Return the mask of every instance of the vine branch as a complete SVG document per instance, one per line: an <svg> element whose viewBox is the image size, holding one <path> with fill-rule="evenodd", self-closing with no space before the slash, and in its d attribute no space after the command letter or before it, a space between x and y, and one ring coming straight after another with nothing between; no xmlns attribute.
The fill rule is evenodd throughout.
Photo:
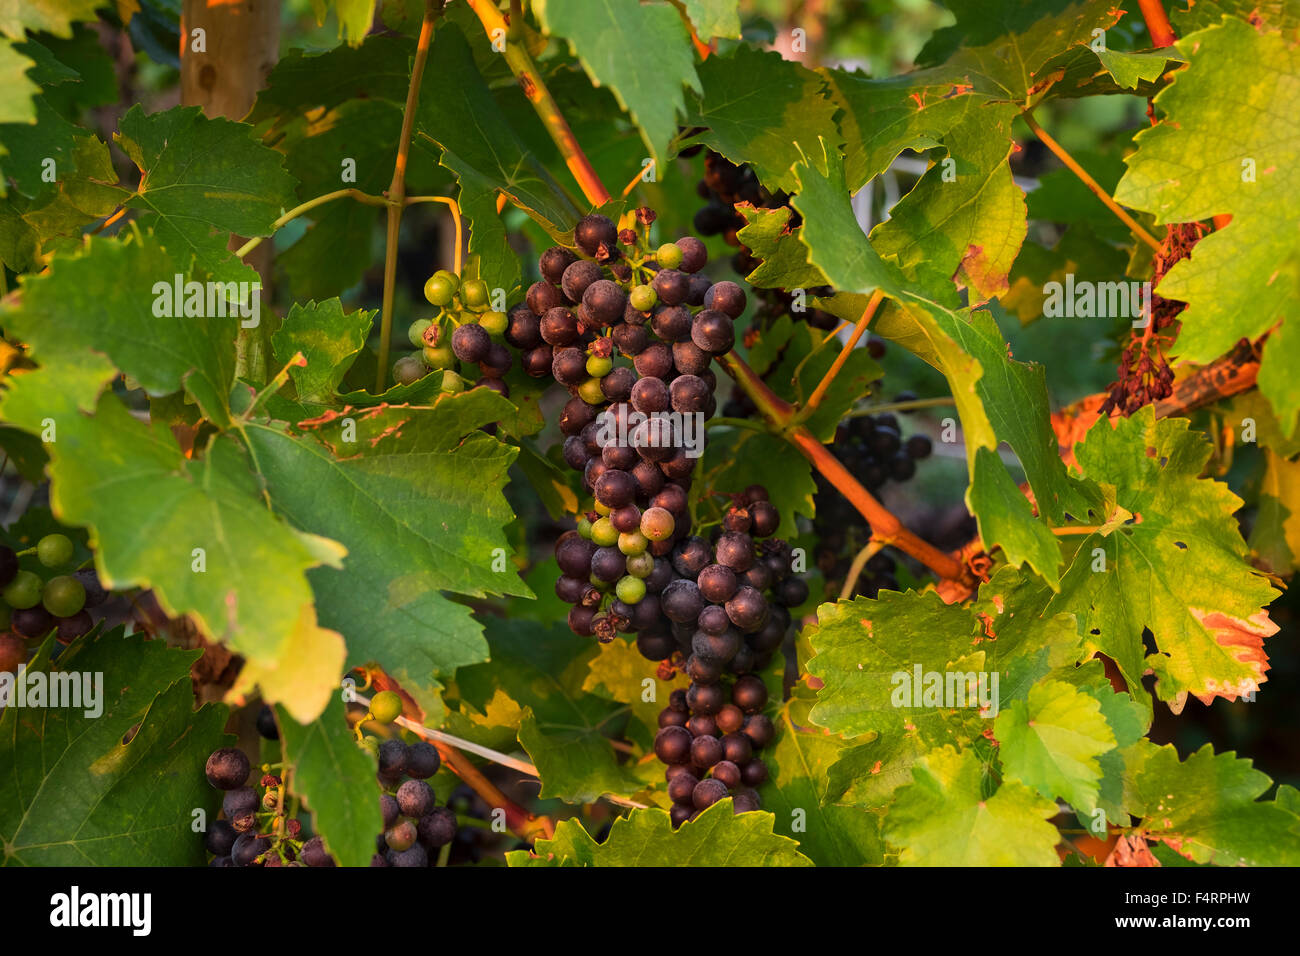
<svg viewBox="0 0 1300 956"><path fill-rule="evenodd" d="M851 335L832 364L805 403L798 416L798 421L805 421L814 413L832 384L868 327L884 297L883 290L877 289L872 295L862 315L856 324Z"/></svg>
<svg viewBox="0 0 1300 956"><path fill-rule="evenodd" d="M1144 228L1104 190L1069 153L1036 122L1030 111L1025 111L1021 117L1040 141L1092 192L1126 225L1135 236L1159 253L1162 244Z"/></svg>
<svg viewBox="0 0 1300 956"><path fill-rule="evenodd" d="M376 377L376 394L383 393L386 384L396 283L397 255L401 218L405 203L405 178L412 131L424 69L427 61L435 23L442 11L443 0L426 0L425 12L413 61L410 83L404 109L393 178L386 193L388 208L383 293L381 313L379 355Z"/></svg>
<svg viewBox="0 0 1300 956"><path fill-rule="evenodd" d="M1154 47L1162 48L1174 45L1177 39L1161 0L1139 0L1139 6Z"/></svg>

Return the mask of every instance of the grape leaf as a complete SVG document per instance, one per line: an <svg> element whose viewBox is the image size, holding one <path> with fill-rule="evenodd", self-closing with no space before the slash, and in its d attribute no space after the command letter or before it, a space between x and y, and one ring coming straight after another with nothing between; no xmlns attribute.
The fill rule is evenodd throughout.
<svg viewBox="0 0 1300 956"><path fill-rule="evenodd" d="M521 142L475 66L468 42L456 26L446 23L438 29L415 120L415 144L426 150L441 151L441 164L455 174L461 189L458 198L462 214L470 223L470 252L480 255L480 276L492 288L504 288L509 294L519 280L519 263L506 241L504 227L495 207L499 191L556 237L571 231L581 212L562 186ZM447 96L447 89L456 89L457 95Z"/></svg>
<svg viewBox="0 0 1300 956"><path fill-rule="evenodd" d="M510 520L510 510L501 491L514 450L476 429L500 416L507 403L489 390L480 389L442 398L432 407L390 407L332 412L298 426L309 433L296 436L270 424L250 424L243 430L277 512L301 530L333 537L349 549L350 557L341 570L321 568L310 575L322 622L347 636L349 664L379 663L420 701L431 702L437 690L434 678L487 657L487 647L469 609L446 599L442 590L479 597L489 594L530 594L507 559L502 526Z"/></svg>
<svg viewBox="0 0 1300 956"><path fill-rule="evenodd" d="M273 67L247 120L254 124L278 115L292 114L312 108L335 109L350 100L383 101L398 105L404 104L410 81L409 62L416 46L409 37L371 35L359 46L339 46L329 50L316 52L297 49L287 51Z"/></svg>
<svg viewBox="0 0 1300 956"><path fill-rule="evenodd" d="M279 329L272 334L272 344L277 368L288 364L296 352L301 352L306 362L306 367L290 367L289 374L294 383L300 401L327 404L332 401L347 368L356 355L363 349L375 315L373 311L357 310L349 314L344 313L341 302L336 298L320 303L311 302L306 306L294 303Z"/></svg>
<svg viewBox="0 0 1300 956"><path fill-rule="evenodd" d="M1116 746L1116 740L1096 698L1064 682L1049 680L1037 684L1029 690L1027 702L1015 701L999 715L994 725L994 735L1000 743L999 755L1004 769L1004 780L1023 782L1044 797L1065 799L1078 813L1090 813L1097 804L1102 773L1098 758Z"/></svg>
<svg viewBox="0 0 1300 956"><path fill-rule="evenodd" d="M845 740L811 725L808 717L813 695L805 689L797 689L796 694L783 708L777 723L778 732L774 744L761 755L770 772L769 780L761 787L763 806L775 814L776 831L799 841L800 851L820 866L857 866L883 863L884 849L880 836L880 817L856 806L823 805L823 795L827 789L829 768L846 749Z"/></svg>
<svg viewBox="0 0 1300 956"><path fill-rule="evenodd" d="M23 225L31 231L40 247L31 252L29 261L33 261L46 250L59 247L55 240L69 239L79 243L83 228L91 222L112 212L129 194L116 184L118 179L107 145L92 135L77 134L74 139L71 163L60 170L60 178L55 188L31 200L13 194L8 200L12 215L21 217Z"/></svg>
<svg viewBox="0 0 1300 956"><path fill-rule="evenodd" d="M58 176L66 176L75 169L74 152L79 129L55 111L42 96L34 100L36 116L35 121L4 124L0 129L0 195L11 182L18 194L30 198L43 198L58 187L48 176L51 171Z"/></svg>
<svg viewBox="0 0 1300 956"><path fill-rule="evenodd" d="M143 178L127 205L146 211L138 221L154 226L158 240L180 261L192 255L201 267L221 282L258 281L254 270L236 260L226 248L230 232L246 237L270 235L281 211L295 205L293 180L282 167L283 157L252 139L249 126L220 118L205 118L199 107L178 107L147 116L138 104L122 116L116 140L140 170Z"/></svg>
<svg viewBox="0 0 1300 956"><path fill-rule="evenodd" d="M523 866L812 866L812 861L799 852L797 842L773 832L773 815L762 811L734 814L730 798L720 801L674 831L667 812L660 809L639 809L615 820L606 839L598 844L576 819L559 821L553 839L536 841L533 851L513 851L506 854L510 867Z"/></svg>
<svg viewBox="0 0 1300 956"><path fill-rule="evenodd" d="M686 109L684 86L698 92L700 84L687 31L677 10L670 3L633 0L534 0L533 9L547 34L564 39L595 86L607 86L640 128L650 157L662 163L668 142L676 133L678 115ZM655 50L654 69L645 69L641 61L646 49Z"/></svg>
<svg viewBox="0 0 1300 956"><path fill-rule="evenodd" d="M338 36L353 46L361 44L365 37L371 30L375 18L376 0L311 0L318 24L323 24L330 8L334 9L338 22Z"/></svg>
<svg viewBox="0 0 1300 956"><path fill-rule="evenodd" d="M1154 101L1166 119L1136 135L1137 150L1126 159L1129 167L1114 196L1119 203L1155 213L1157 223L1189 222L1231 213L1232 222L1199 241L1189 258L1179 261L1159 284L1160 295L1187 302L1175 351L1185 360L1204 364L1226 352L1243 337L1255 339L1300 308L1300 259L1292 236L1276 224L1300 219L1300 183L1291 112L1287 106L1300 73L1300 50L1280 34L1262 32L1239 20L1231 19L1182 39L1178 46L1190 63ZM1296 332L1285 323L1266 342L1258 386L1271 402L1286 433L1293 432L1300 409L1300 385L1293 374Z"/></svg>
<svg viewBox="0 0 1300 956"><path fill-rule="evenodd" d="M1137 517L1106 534L1098 532L1084 537L1061 582L1061 593L1051 601L1048 611L1073 613L1089 625L1088 644L1116 661L1129 687L1137 691L1145 668L1155 670L1157 696L1179 711L1190 692L1208 704L1215 696L1231 700L1258 687L1268 666L1262 639L1277 630L1262 609L1276 593L1245 561L1246 548L1233 515L1242 503L1224 484L1198 477L1212 449L1202 435L1189 431L1187 419L1156 419L1150 406L1113 426L1105 419L1099 420L1075 450L1080 467L1089 478L1115 486L1118 504ZM1142 639L1143 628L1150 628L1158 651L1145 656ZM1104 571L1099 569L1097 549L1104 555ZM1205 580L1215 581L1213 590L1205 589Z"/></svg>
<svg viewBox="0 0 1300 956"><path fill-rule="evenodd" d="M63 38L71 34L72 24L79 21L96 20L95 10L104 4L104 0L0 0L0 33L14 40L23 38L24 32L29 30L34 33L47 32Z"/></svg>
<svg viewBox="0 0 1300 956"><path fill-rule="evenodd" d="M301 725L281 708L278 715L284 758L293 768L291 783L293 793L301 797L311 814L315 830L340 866L367 867L375 849L375 837L383 828L378 797L367 801L356 785L372 779L377 769L375 758L360 747L347 723L342 693L330 697L323 713L311 724Z"/></svg>
<svg viewBox="0 0 1300 956"><path fill-rule="evenodd" d="M699 37L706 42L711 38L739 38L742 34L737 0L683 0L683 6Z"/></svg>
<svg viewBox="0 0 1300 956"><path fill-rule="evenodd" d="M902 848L901 865L940 866L1055 866L1060 864L1054 848L1061 837L1048 820L1056 814L1056 805L1021 784L1004 781L991 795L984 791L985 768L974 752L945 747L930 752L913 767L913 783L899 790L895 802L885 819L886 840Z"/></svg>
<svg viewBox="0 0 1300 956"><path fill-rule="evenodd" d="M1185 36L1202 28L1217 25L1223 17L1228 16L1251 22L1258 22L1271 28L1294 32L1300 25L1300 13L1289 0L1194 0L1179 1L1169 6L1169 16L1178 36Z"/></svg>
<svg viewBox="0 0 1300 956"><path fill-rule="evenodd" d="M1277 454L1269 447L1263 447L1265 466L1259 492L1259 510L1250 535L1250 547L1276 574L1287 574L1300 567L1300 462L1293 462Z"/></svg>
<svg viewBox="0 0 1300 956"><path fill-rule="evenodd" d="M1293 800L1261 801L1257 799L1271 786L1270 778L1233 753L1215 754L1208 743L1181 763L1172 744L1158 748L1146 761L1134 784L1143 806L1140 811L1142 834L1161 840L1191 861L1218 865L1293 866L1300 864L1300 820Z"/></svg>
<svg viewBox="0 0 1300 956"><path fill-rule="evenodd" d="M36 62L17 50L9 40L0 38L0 87L4 92L0 96L0 124L36 123L36 109L32 99L40 93L40 86L26 75L36 66Z"/></svg>
<svg viewBox="0 0 1300 956"><path fill-rule="evenodd" d="M688 124L708 128L693 138L737 163L750 163L763 183L773 190L797 191L798 181L790 169L806 155L820 156L819 140L826 140L832 149L839 144L839 132L834 121L836 107L824 93L824 80L816 73L774 51L760 51L742 44L729 56L711 56L698 67L702 90L689 112Z"/></svg>
<svg viewBox="0 0 1300 956"><path fill-rule="evenodd" d="M643 748L649 751L658 728L658 716L674 689L686 689L688 682L684 674L678 673L672 681L665 682L658 677L656 670L637 649L635 641L620 638L600 646L598 654L590 660L588 673L582 685L583 690L630 707L636 720L628 729ZM551 580L559 567L551 566ZM652 690L645 685L650 680Z"/></svg>
<svg viewBox="0 0 1300 956"><path fill-rule="evenodd" d="M20 392L60 393L59 403L90 411L113 372L99 356L103 356L152 395L164 395L184 387L217 426L229 423L228 395L234 372L234 341L237 318L221 315L184 315L183 303L174 302L175 277L185 272L170 255L155 245L99 239L89 243L73 257L60 257L47 274L24 280L22 301L5 315L5 330L26 342L42 370L25 378ZM47 406L44 411L33 407L28 428L41 432L40 422L55 409ZM5 405L10 421L22 421L22 415L11 408L15 400L11 395Z"/></svg>
<svg viewBox="0 0 1300 956"><path fill-rule="evenodd" d="M7 770L0 778L0 845L3 865L46 866L158 866L201 865L204 839L190 827L197 809L214 820L220 804L219 792L209 786L202 771L209 752L231 741L223 732L226 707L211 704L194 711L189 669L200 652L167 649L161 641L146 641L141 633L125 637L121 628L85 639L61 654L57 665L49 661L50 640L30 663L25 678L30 696L38 671L49 694L58 688L81 706L34 705L29 696L24 707L6 675L0 693L16 695L0 713L0 760ZM98 709L80 692L98 693Z"/></svg>
<svg viewBox="0 0 1300 956"><path fill-rule="evenodd" d="M790 237L798 235L800 227L790 228L789 223L792 213L790 207L783 205L773 209L755 207L747 203L738 203L736 209L748 223L737 232L737 237L761 263L745 279L752 285L762 288L777 288L791 290L798 288L811 288L826 285L828 280L823 272L809 262L808 249L803 243Z"/></svg>
<svg viewBox="0 0 1300 956"><path fill-rule="evenodd" d="M813 392L839 356L843 344L837 337L803 322L791 324L790 337L784 342L779 365L765 376L777 394L790 401L803 401ZM831 443L842 418L870 390L869 385L882 377L884 372L864 347L851 352L822 398L819 407L803 424L821 441Z"/></svg>
<svg viewBox="0 0 1300 956"><path fill-rule="evenodd" d="M564 727L547 727L539 723L531 709L526 707L521 715L517 738L537 768L541 782L540 797L544 799L554 798L577 804L596 802L605 793L621 794L635 792L642 787L635 775L617 761L607 739L592 726L575 729Z"/></svg>

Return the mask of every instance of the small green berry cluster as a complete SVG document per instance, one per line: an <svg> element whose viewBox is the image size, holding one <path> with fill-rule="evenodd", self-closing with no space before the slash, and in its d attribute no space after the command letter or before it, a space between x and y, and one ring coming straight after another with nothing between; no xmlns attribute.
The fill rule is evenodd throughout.
<svg viewBox="0 0 1300 956"><path fill-rule="evenodd" d="M464 279L449 270L438 270L424 283L425 298L439 310L432 318L415 319L408 328L408 341L421 352L400 357L393 367L394 380L400 384L412 384L433 371L442 371L441 391L454 394L476 385L488 387L505 396L509 390L503 379L513 363L512 355L501 341L508 324L507 314L491 308L491 294L485 281L475 278Z"/></svg>
<svg viewBox="0 0 1300 956"><path fill-rule="evenodd" d="M33 640L43 638L56 628L58 640L65 645L91 631L94 623L87 609L100 605L108 596L92 569L71 569L75 554L73 542L64 534L52 533L41 537L35 546L19 551L7 546L0 547L0 629L11 630L15 635ZM24 556L35 559L22 563ZM46 577L45 571L58 572Z"/></svg>

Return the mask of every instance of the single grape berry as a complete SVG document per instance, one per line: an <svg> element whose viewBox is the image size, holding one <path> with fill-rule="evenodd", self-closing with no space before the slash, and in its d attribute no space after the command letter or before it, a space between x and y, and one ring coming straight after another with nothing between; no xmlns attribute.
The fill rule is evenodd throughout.
<svg viewBox="0 0 1300 956"><path fill-rule="evenodd" d="M455 838L457 823L455 812L447 807L436 807L418 820L417 831L419 842L428 849L436 849L448 844Z"/></svg>
<svg viewBox="0 0 1300 956"><path fill-rule="evenodd" d="M682 764L687 762L689 758L693 739L689 731L682 727L671 726L660 729L657 733L654 742L654 751L661 762L668 764Z"/></svg>
<svg viewBox="0 0 1300 956"><path fill-rule="evenodd" d="M379 751L378 764L379 772L384 775L393 776L399 775L404 771L408 754L408 747L406 743L397 739L390 739L382 742Z"/></svg>
<svg viewBox="0 0 1300 956"><path fill-rule="evenodd" d="M678 269L683 260L683 250L675 243L665 243L656 250L655 258L661 269Z"/></svg>
<svg viewBox="0 0 1300 956"><path fill-rule="evenodd" d="M315 835L304 843L299 858L309 867L336 867L336 862L327 851L321 837Z"/></svg>
<svg viewBox="0 0 1300 956"><path fill-rule="evenodd" d="M425 363L418 357L411 355L400 357L393 365L393 379L399 384L411 384L417 381L427 373Z"/></svg>
<svg viewBox="0 0 1300 956"><path fill-rule="evenodd" d="M205 774L210 784L215 788L228 791L242 786L247 778L251 768L248 757L238 748L220 748L210 755L205 766Z"/></svg>
<svg viewBox="0 0 1300 956"><path fill-rule="evenodd" d="M506 342L517 349L524 350L531 349L541 344L540 321L537 315L523 303L513 307L507 315L508 320L504 335Z"/></svg>
<svg viewBox="0 0 1300 956"><path fill-rule="evenodd" d="M63 534L54 533L42 537L37 544L37 557L41 564L48 568L55 568L64 566L73 558L74 548L71 540Z"/></svg>
<svg viewBox="0 0 1300 956"><path fill-rule="evenodd" d="M636 411L648 415L667 411L670 405L670 397L668 388L661 379L645 377L638 380L633 387L631 393L631 404Z"/></svg>
<svg viewBox="0 0 1300 956"><path fill-rule="evenodd" d="M14 632L27 638L33 639L45 636L56 624L55 619L43 605L37 605L31 608L17 609L12 612L10 626Z"/></svg>
<svg viewBox="0 0 1300 956"><path fill-rule="evenodd" d="M695 621L703 607L704 601L695 582L687 579L681 579L670 582L660 595L661 609L666 617L675 622L683 623Z"/></svg>
<svg viewBox="0 0 1300 956"><path fill-rule="evenodd" d="M640 531L649 540L653 542L669 540L673 535L676 525L675 520L671 512L661 507L650 507L640 515Z"/></svg>
<svg viewBox="0 0 1300 956"><path fill-rule="evenodd" d="M386 830L392 827L396 822L400 814L400 808L394 796L390 794L385 793L380 795L380 805L383 828Z"/></svg>
<svg viewBox="0 0 1300 956"><path fill-rule="evenodd" d="M747 717L742 733L748 737L755 748L761 748L771 743L775 735L775 729L771 720L765 714L757 713Z"/></svg>
<svg viewBox="0 0 1300 956"><path fill-rule="evenodd" d="M713 604L723 604L734 595L739 585L737 575L733 569L723 564L713 564L701 569L697 577L697 584L701 593L705 599Z"/></svg>
<svg viewBox="0 0 1300 956"><path fill-rule="evenodd" d="M652 286L643 284L633 288L629 296L629 301L632 308L640 312L650 312L658 302L657 294Z"/></svg>
<svg viewBox="0 0 1300 956"><path fill-rule="evenodd" d="M740 285L731 281L723 281L714 284L709 290L705 298L704 305L706 309L719 311L736 320L744 311L746 304L746 294Z"/></svg>
<svg viewBox="0 0 1300 956"><path fill-rule="evenodd" d="M692 713L715 714L719 712L726 702L725 693L721 685L716 683L706 684L694 683L687 691L687 703Z"/></svg>
<svg viewBox="0 0 1300 956"><path fill-rule="evenodd" d="M415 824L410 821L400 821L384 834L384 840L389 848L399 852L410 849L417 841L417 832Z"/></svg>
<svg viewBox="0 0 1300 956"><path fill-rule="evenodd" d="M688 275L675 269L669 268L664 268L656 274L651 284L660 302L668 306L680 305L686 301L689 294L690 282Z"/></svg>
<svg viewBox="0 0 1300 956"><path fill-rule="evenodd" d="M439 272L430 277L424 285L424 294L430 304L441 307L451 304L457 291L457 281L448 273Z"/></svg>
<svg viewBox="0 0 1300 956"><path fill-rule="evenodd" d="M921 460L930 456L933 448L932 440L927 435L916 434L908 437L905 447L907 455L914 460Z"/></svg>
<svg viewBox="0 0 1300 956"><path fill-rule="evenodd" d="M582 302L589 316L602 326L612 325L621 319L627 305L627 294L615 283L607 279L600 279L593 282L584 290Z"/></svg>
<svg viewBox="0 0 1300 956"><path fill-rule="evenodd" d="M8 585L0 593L7 604L14 609L26 609L34 606L41 601L43 582L39 576L32 572L20 569L11 579Z"/></svg>
<svg viewBox="0 0 1300 956"><path fill-rule="evenodd" d="M206 850L219 857L226 856L230 854L239 834L229 822L219 820L214 822L208 827L204 840Z"/></svg>
<svg viewBox="0 0 1300 956"><path fill-rule="evenodd" d="M241 814L257 810L260 803L257 793L252 787L242 786L225 792L222 804L222 812L228 819L233 820Z"/></svg>
<svg viewBox="0 0 1300 956"><path fill-rule="evenodd" d="M397 801L403 815L417 818L426 814L437 804L433 789L425 780L411 779L402 783L396 794Z"/></svg>
<svg viewBox="0 0 1300 956"><path fill-rule="evenodd" d="M675 244L682 254L679 266L674 266L687 273L697 273L707 264L708 258L707 248L703 242L694 236L687 236L677 240Z"/></svg>
<svg viewBox="0 0 1300 956"><path fill-rule="evenodd" d="M599 214L589 214L578 221L574 229L574 240L578 247L587 255L596 257L602 253L602 245L606 254L616 249L618 240L618 231L614 222L607 217Z"/></svg>
<svg viewBox="0 0 1300 956"><path fill-rule="evenodd" d="M271 849L272 844L269 838L257 836L253 833L243 833L235 841L231 849L231 860L235 866L248 866L253 865L257 858Z"/></svg>
<svg viewBox="0 0 1300 956"><path fill-rule="evenodd" d="M748 534L726 531L719 537L715 547L717 562L730 567L734 572L742 573L748 570L753 564L756 558L753 542Z"/></svg>
<svg viewBox="0 0 1300 956"><path fill-rule="evenodd" d="M539 269L544 278L553 284L557 285L561 282L564 271L568 266L577 261L578 257L570 250L561 246L554 246L545 250L539 258Z"/></svg>
<svg viewBox="0 0 1300 956"><path fill-rule="evenodd" d="M564 295L573 303L581 302L585 290L594 282L602 278L601 269L596 263L589 260L578 260L566 268L562 278L562 287Z"/></svg>
<svg viewBox="0 0 1300 956"><path fill-rule="evenodd" d="M704 379L694 374L682 374L671 383L670 390L670 400L673 411L685 414L701 413L705 410L712 393Z"/></svg>
<svg viewBox="0 0 1300 956"><path fill-rule="evenodd" d="M686 338L690 335L692 327L692 317L689 309L684 306L672 306L664 305L656 308L651 318L651 328L658 337L666 342L675 343Z"/></svg>
<svg viewBox="0 0 1300 956"><path fill-rule="evenodd" d="M492 344L488 332L476 323L468 323L457 328L452 335L452 348L455 355L460 361L468 363L477 363L485 359Z"/></svg>
<svg viewBox="0 0 1300 956"><path fill-rule="evenodd" d="M719 780L712 778L708 778L700 781L695 788L692 797L692 802L697 810L703 810L727 796L727 787Z"/></svg>
<svg viewBox="0 0 1300 956"><path fill-rule="evenodd" d="M403 704L400 695L390 689L378 693L373 697L370 706L370 715L373 719L382 724L390 724L402 714Z"/></svg>
<svg viewBox="0 0 1300 956"><path fill-rule="evenodd" d="M633 502L636 492L636 482L626 471L611 469L604 472L596 482L593 491L598 502L611 509L620 508Z"/></svg>
<svg viewBox="0 0 1300 956"><path fill-rule="evenodd" d="M259 735L268 740L279 740L279 732L273 709L269 706L264 704L260 709L256 721L256 725Z"/></svg>
<svg viewBox="0 0 1300 956"><path fill-rule="evenodd" d="M730 351L735 342L734 326L730 317L718 310L705 309L695 316L691 330L691 338L694 344L704 351L714 355L722 354Z"/></svg>

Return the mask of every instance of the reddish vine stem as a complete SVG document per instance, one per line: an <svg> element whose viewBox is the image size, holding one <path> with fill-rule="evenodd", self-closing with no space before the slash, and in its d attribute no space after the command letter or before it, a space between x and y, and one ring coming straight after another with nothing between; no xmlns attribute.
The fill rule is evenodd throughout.
<svg viewBox="0 0 1300 956"><path fill-rule="evenodd" d="M527 51L512 38L511 28L495 5L495 0L467 0L468 4L479 19L494 45L504 40L504 55L522 90L546 128L588 201L594 205L601 205L609 201L611 196L582 149ZM512 25L516 33L521 24L517 23Z"/></svg>
<svg viewBox="0 0 1300 956"><path fill-rule="evenodd" d="M405 178L412 131L423 74L431 44L434 25L442 10L444 0L426 0L425 12L413 62L410 84L405 105L393 177L386 194L388 205L384 276L378 366L376 377L376 393L382 393L386 385L396 284L397 256L401 219L405 203Z"/></svg>
<svg viewBox="0 0 1300 956"><path fill-rule="evenodd" d="M832 364L805 403L798 416L800 421L807 420L817 408L869 325L884 297L883 290L877 289L872 295L862 315L855 326L851 335Z"/></svg>
<svg viewBox="0 0 1300 956"><path fill-rule="evenodd" d="M1139 6L1153 43L1153 47L1160 48L1173 46L1177 39L1161 0L1139 0Z"/></svg>

